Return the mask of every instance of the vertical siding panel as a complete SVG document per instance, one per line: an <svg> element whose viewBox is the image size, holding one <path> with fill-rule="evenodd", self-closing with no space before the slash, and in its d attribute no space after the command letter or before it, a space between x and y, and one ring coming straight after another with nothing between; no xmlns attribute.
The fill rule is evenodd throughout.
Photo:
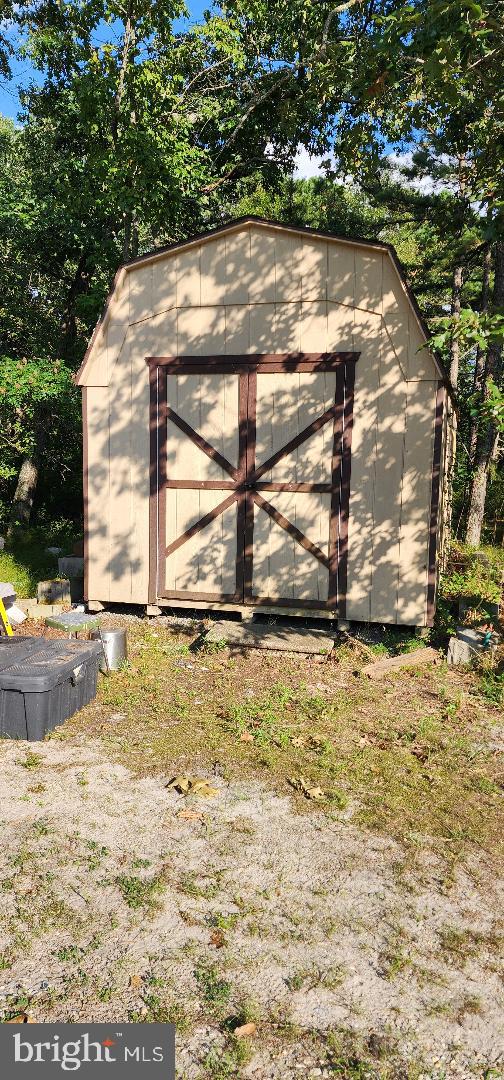
<svg viewBox="0 0 504 1080"><path fill-rule="evenodd" d="M275 237L275 298L276 302L300 301L302 297L301 284L302 254L302 243L299 238L291 235L284 235L277 233Z"/></svg>
<svg viewBox="0 0 504 1080"><path fill-rule="evenodd" d="M165 260L156 261L152 266L152 310L154 314L171 309L176 306L177 286L176 258L173 255Z"/></svg>
<svg viewBox="0 0 504 1080"><path fill-rule="evenodd" d="M227 355L235 355L248 354L250 347L250 310L247 304L242 306L226 306L225 311L225 350Z"/></svg>
<svg viewBox="0 0 504 1080"><path fill-rule="evenodd" d="M374 508L373 570L370 615L371 621L391 623L396 622L399 561L399 546L401 495L405 433L406 390L408 385L401 379L395 356L384 338L384 345L381 356L378 396L376 473ZM352 495L355 488L355 480L352 472Z"/></svg>
<svg viewBox="0 0 504 1080"><path fill-rule="evenodd" d="M268 303L258 304L251 304L249 311L250 327L250 353L265 353L278 351L275 344L275 305Z"/></svg>
<svg viewBox="0 0 504 1080"><path fill-rule="evenodd" d="M131 602L132 592L132 529L133 525L131 472L132 448L130 341L128 337L117 363L113 367L110 378L110 533L110 601L115 602Z"/></svg>
<svg viewBox="0 0 504 1080"><path fill-rule="evenodd" d="M220 240L214 240L201 245L200 263L201 279L201 305L208 305L224 304L226 300L227 287L226 256L225 244Z"/></svg>
<svg viewBox="0 0 504 1080"><path fill-rule="evenodd" d="M382 310L382 273L383 253L379 251L366 250L361 248L355 248L355 307L381 314Z"/></svg>
<svg viewBox="0 0 504 1080"><path fill-rule="evenodd" d="M145 356L158 355L162 346L168 352L174 349L175 330L176 325L174 312L139 324L130 331L130 410L131 450L130 473L131 495L131 528L129 546L131 573L131 603L146 603L148 596L149 574L149 476L150 454L149 423L149 379Z"/></svg>
<svg viewBox="0 0 504 1080"><path fill-rule="evenodd" d="M342 244L328 243L328 299L334 302L353 307L355 302L355 248L349 244Z"/></svg>
<svg viewBox="0 0 504 1080"><path fill-rule="evenodd" d="M200 308L187 308L177 311L177 349L178 355L195 355L199 356L225 354L225 309L221 307L204 307Z"/></svg>
<svg viewBox="0 0 504 1080"><path fill-rule="evenodd" d="M275 234L252 228L250 235L250 248L251 272L249 290L249 303L259 303L274 302L276 293L275 244Z"/></svg>
<svg viewBox="0 0 504 1080"><path fill-rule="evenodd" d="M327 302L321 301L303 302L301 306L300 323L300 351L305 352L326 352L328 347L328 325Z"/></svg>
<svg viewBox="0 0 504 1080"><path fill-rule="evenodd" d="M329 351L345 351L354 349L353 339L354 333L354 312L352 308L337 304L328 303L328 312L327 347Z"/></svg>
<svg viewBox="0 0 504 1080"><path fill-rule="evenodd" d="M226 235L225 239L226 271L226 296L225 303L230 304L248 304L250 287L252 282L250 229L240 231Z"/></svg>
<svg viewBox="0 0 504 1080"><path fill-rule="evenodd" d="M382 346L382 333L380 332L368 343L358 341L363 353L356 366L356 373L351 460L351 485L349 515L347 595L347 618L365 622L371 620L371 600L373 581L374 558L375 496L377 480L377 427L380 378L380 358Z"/></svg>
<svg viewBox="0 0 504 1080"><path fill-rule="evenodd" d="M422 382L408 383L406 419L406 432L401 507L399 581L397 621L409 625L425 625L426 618L429 533L429 507L431 488L434 424L437 384Z"/></svg>
<svg viewBox="0 0 504 1080"><path fill-rule="evenodd" d="M330 305L328 347L355 350L361 354L356 366L356 377L351 458L351 476L348 541L347 618L365 621L371 620L371 599L373 587L374 508L376 484L377 425L382 337L380 316L366 311Z"/></svg>
<svg viewBox="0 0 504 1080"><path fill-rule="evenodd" d="M325 301L327 297L328 267L328 244L320 240L305 239L302 244L302 249L300 262L302 278L302 300L318 300Z"/></svg>
<svg viewBox="0 0 504 1080"><path fill-rule="evenodd" d="M139 266L127 273L126 280L127 286L129 289L129 320L130 324L138 322L151 316L153 312L152 293L153 265L149 264L146 266Z"/></svg>
<svg viewBox="0 0 504 1080"><path fill-rule="evenodd" d="M176 299L177 307L199 307L201 303L201 281L200 258L201 247L197 246L178 255L175 260L176 274Z"/></svg>
<svg viewBox="0 0 504 1080"><path fill-rule="evenodd" d="M110 598L110 567L109 563L110 545L109 529L110 499L109 430L109 387L98 387L90 386L87 391L88 455L88 599L108 602Z"/></svg>

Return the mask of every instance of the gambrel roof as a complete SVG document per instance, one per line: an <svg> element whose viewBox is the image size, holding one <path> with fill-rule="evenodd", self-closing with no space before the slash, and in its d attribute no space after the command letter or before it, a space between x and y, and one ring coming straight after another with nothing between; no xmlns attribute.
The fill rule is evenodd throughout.
<svg viewBox="0 0 504 1080"><path fill-rule="evenodd" d="M87 369L104 345L109 324L117 319L117 333L112 333L114 358L119 355L128 326L139 321L138 311L131 311L130 295L134 290L124 287L136 272L174 258L216 241L251 230L313 243L320 242L338 247L343 257L352 248L361 253L363 258L381 255L392 300L386 312L382 285L381 298L356 301L353 305L347 298L346 303L383 317L392 338L400 332L405 306L410 313L409 321L413 328L416 354L422 349L424 364L427 355L434 375L446 381L445 373L436 357L425 348L429 335L426 325L393 246L381 241L343 237L312 228L290 225L250 215L228 222L204 233L144 254L121 266L117 272L103 312L96 326L81 365L74 378L77 385L85 385L87 381ZM166 298L165 289L164 310L181 305L174 299ZM140 318L148 318L158 314L164 309L159 306L144 314ZM345 304L345 298L328 293L326 299ZM227 301L224 295L220 303L238 303L232 297ZM205 300L201 297L200 306L205 306Z"/></svg>

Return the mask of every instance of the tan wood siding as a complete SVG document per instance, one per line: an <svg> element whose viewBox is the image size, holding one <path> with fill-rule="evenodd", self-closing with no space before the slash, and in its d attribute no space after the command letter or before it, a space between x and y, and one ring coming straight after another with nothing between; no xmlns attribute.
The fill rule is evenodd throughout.
<svg viewBox="0 0 504 1080"><path fill-rule="evenodd" d="M328 596L328 570L259 507L254 506L254 540L253 595L273 598L317 600L325 602ZM330 503L330 495L284 492L274 492L274 506L315 544L327 553Z"/></svg>
<svg viewBox="0 0 504 1080"><path fill-rule="evenodd" d="M435 388L438 374L392 259L386 251L251 224L172 254L130 267L119 274L109 308L80 381L88 387L89 516L89 595L91 599L147 602L149 567L149 385L145 357L159 355L204 356L295 352L360 351L356 377L351 474L347 617L380 621L423 622L425 607L425 564ZM286 581L291 599L327 597L327 569L256 505L253 515L265 545L254 565L254 588L279 597ZM286 441L298 424L322 411L332 392L332 373L258 376L272 381L268 393L258 392L258 461ZM194 590L229 592L233 507L192 541L171 565L172 581L194 580ZM236 429L229 401L218 404L217 376L201 376L195 425L210 442L216 441L227 458L237 461ZM324 479L330 466L330 424L285 458L263 480L298 479L303 464L303 479ZM281 493L282 513L326 551L328 538L323 528L326 494ZM216 478L223 472L185 438L183 464L170 433L168 454L175 456L180 474L190 471L195 479ZM168 494L167 530L179 527L219 493L205 493L191 509L176 491ZM216 552L214 569L201 567L194 553L211 542ZM216 414L222 407L228 416L220 433ZM453 426L450 420L445 441L447 455Z"/></svg>
<svg viewBox="0 0 504 1080"><path fill-rule="evenodd" d="M429 531L426 527L426 509L429 505L431 493L435 411L437 386L423 382L408 383L406 409L404 459L401 492L401 511L399 541L399 568L397 622L409 625L424 625L427 616L426 601L428 562Z"/></svg>
<svg viewBox="0 0 504 1080"><path fill-rule="evenodd" d="M109 429L109 387L88 387L87 392L87 486L88 503L87 524L88 599L110 601L110 471L109 458L110 452Z"/></svg>

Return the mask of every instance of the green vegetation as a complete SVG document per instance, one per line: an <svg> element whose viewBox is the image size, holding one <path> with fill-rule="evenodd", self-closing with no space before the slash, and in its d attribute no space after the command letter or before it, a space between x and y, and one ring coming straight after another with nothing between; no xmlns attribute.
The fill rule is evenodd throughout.
<svg viewBox="0 0 504 1080"><path fill-rule="evenodd" d="M37 583L41 580L58 577L57 557L45 551L47 546L59 546L69 554L77 538L75 524L65 521L58 521L50 527L40 527L17 533L0 553L0 580L10 582L20 598L31 598L37 595Z"/></svg>
<svg viewBox="0 0 504 1080"><path fill-rule="evenodd" d="M329 815L351 811L352 821L393 836L410 846L427 845L449 860L464 857L474 845L496 851L501 827L497 761L485 741L484 731L491 729L502 680L497 674L461 673L438 665L399 672L377 683L354 674L362 665L362 656L345 644L316 666L316 686L313 665L308 658L252 653L231 659L225 654L192 653L190 670L179 663L180 654L198 633L183 634L158 626L154 634L145 622L129 627L129 651L132 669L102 679L97 702L65 724L52 738L65 739L93 727L93 718L117 713L119 718L101 728L101 736L109 752L140 773L192 774L197 760L197 775L215 776L216 763L224 782L238 776L261 778L266 785L295 798L303 813L315 805ZM187 897L212 899L220 895L221 883L218 873L210 879L190 870L178 882L179 891ZM206 803L194 796L189 804L205 816ZM219 906L215 919L229 918Z"/></svg>
<svg viewBox="0 0 504 1080"><path fill-rule="evenodd" d="M79 393L71 383L118 264L155 247L202 231L238 214L256 213L349 236L377 238L394 243L432 328L432 342L458 391L460 442L454 477L454 519L475 547L483 534L501 540L503 485L496 447L504 416L501 358L504 292L503 184L499 152L502 122L498 109L502 62L498 0L461 4L453 0L437 0L434 16L428 0L345 4L236 0L215 4L192 20L179 0L167 5L140 0L125 14L114 0L69 0L57 11L52 0L4 0L0 39L0 74L15 99L21 66L23 71L18 122L0 117L0 338L0 426L4 436L0 483L0 527L51 520L63 500L68 519L81 517ZM305 181L294 179L299 147L322 160L320 175Z"/></svg>
<svg viewBox="0 0 504 1080"><path fill-rule="evenodd" d="M201 961L193 972L205 1004L215 1016L222 1016L229 1003L231 995L231 984L221 976L217 965Z"/></svg>
<svg viewBox="0 0 504 1080"><path fill-rule="evenodd" d="M447 565L440 584L441 595L448 600L464 598L476 609L484 608L486 603L500 603L502 597L504 574L504 548L486 547L475 549L454 541L451 545Z"/></svg>
<svg viewBox="0 0 504 1080"><path fill-rule="evenodd" d="M155 912L159 906L160 895L163 891L164 885L162 877L158 876L147 879L125 875L119 875L115 881L127 905L133 909L142 909L151 913Z"/></svg>

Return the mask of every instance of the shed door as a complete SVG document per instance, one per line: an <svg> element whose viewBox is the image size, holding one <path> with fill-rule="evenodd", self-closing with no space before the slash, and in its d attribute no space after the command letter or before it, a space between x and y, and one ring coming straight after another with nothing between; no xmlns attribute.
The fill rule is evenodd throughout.
<svg viewBox="0 0 504 1080"><path fill-rule="evenodd" d="M242 604L321 608L338 606L341 616L345 569L353 363L302 364L293 361L290 369L281 363L252 363L252 358L242 364L209 366L209 361L175 361L159 369L160 402L158 537L158 597L204 601L224 601Z"/></svg>

